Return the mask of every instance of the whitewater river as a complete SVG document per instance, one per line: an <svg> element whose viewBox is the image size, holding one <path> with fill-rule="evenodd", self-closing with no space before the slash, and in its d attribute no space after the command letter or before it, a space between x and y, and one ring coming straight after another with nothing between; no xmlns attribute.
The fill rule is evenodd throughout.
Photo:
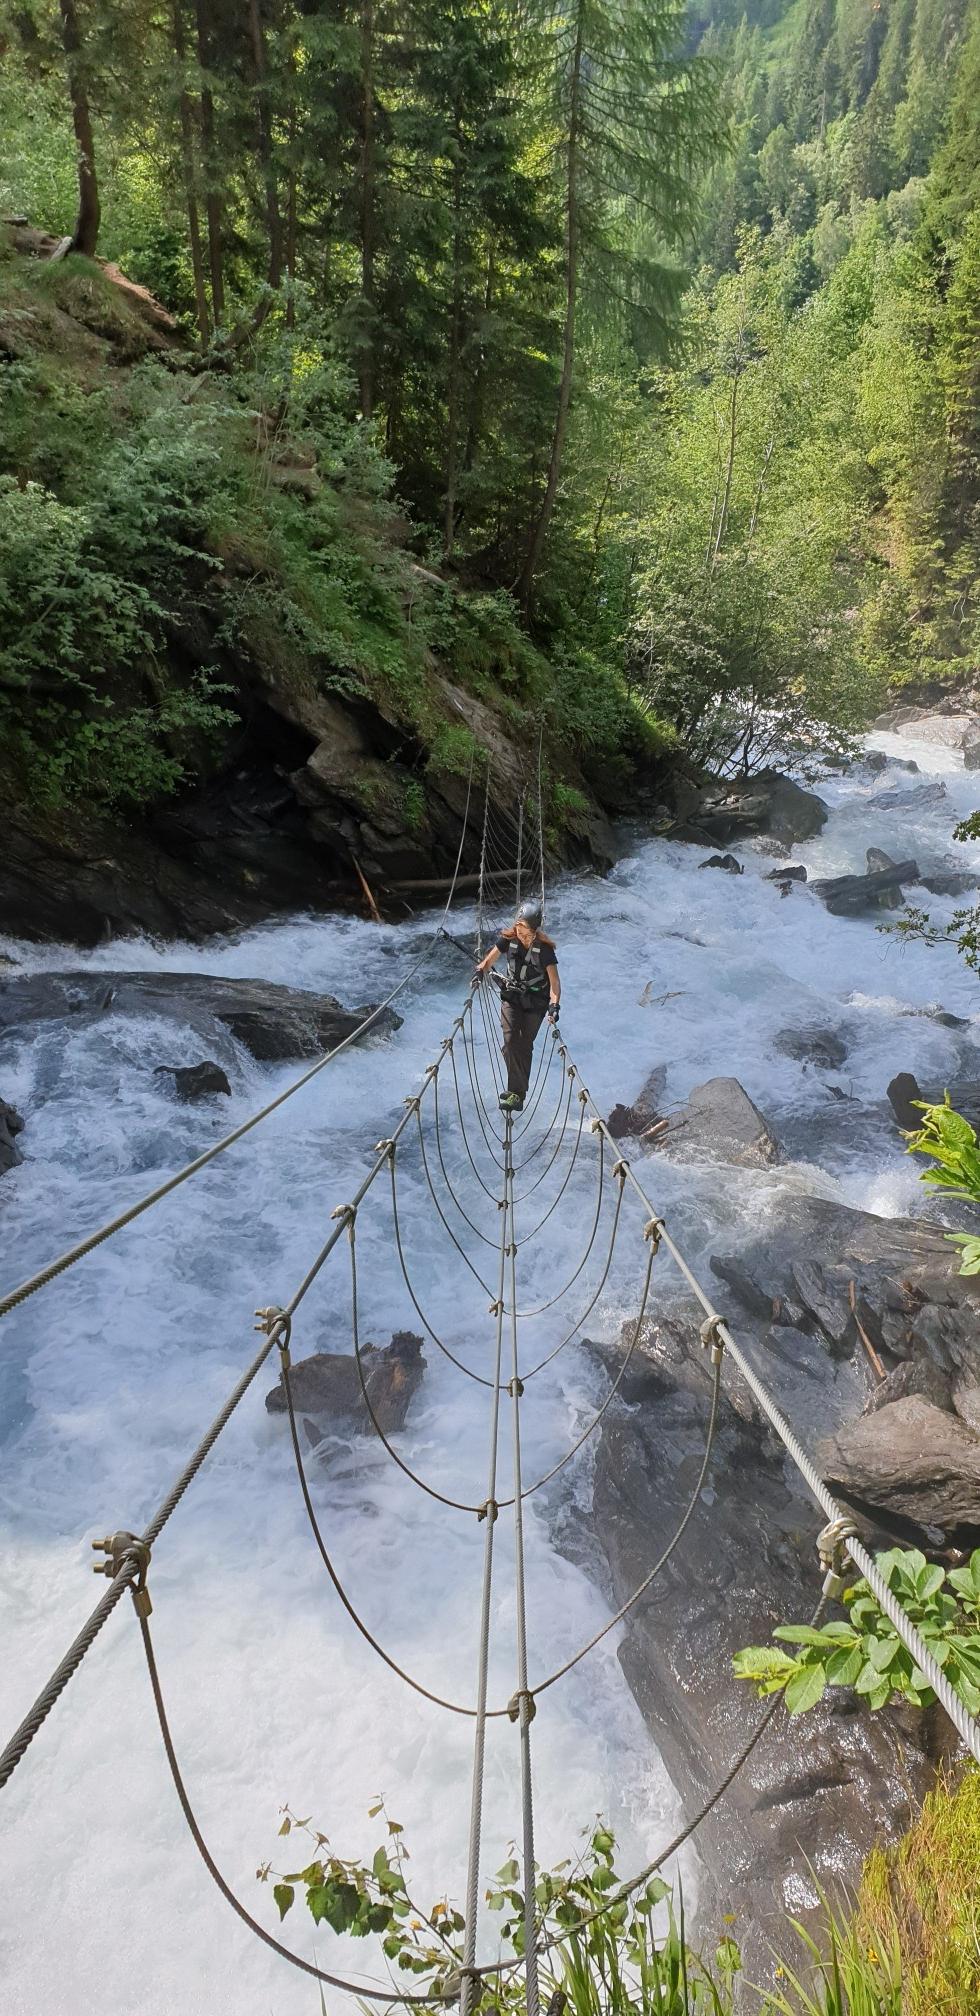
<svg viewBox="0 0 980 2016"><path fill-rule="evenodd" d="M97 1597L89 1540L120 1525L139 1530L250 1357L255 1306L287 1299L458 1011L468 970L448 947L398 1002L405 1021L394 1039L353 1050L238 1147L3 1323L0 1333L0 1735L9 1734ZM644 1166L655 1196L694 1262L759 1227L775 1189L786 1184L892 1216L924 1205L915 1167L876 1105L899 1068L937 1085L957 1074L980 1035L977 983L950 950L901 945L865 921L836 920L799 887L785 900L765 877L773 859L748 846L741 879L698 870L698 849L643 840L606 880L570 877L553 890L546 920L560 943L566 1037L602 1109L634 1096L652 1066L667 1061L671 1100L713 1074L737 1075L798 1158L766 1174ZM152 1567L155 1640L178 1753L206 1838L227 1878L270 1930L278 1921L256 1865L289 1866L290 1844L276 1841L281 1803L313 1818L341 1854L373 1851L383 1826L366 1812L377 1793L405 1828L418 1895L462 1894L472 1729L410 1693L379 1663L339 1609L306 1525L283 1423L263 1406L275 1365L243 1405L161 1540ZM2 1798L0 1976L3 2016L315 2016L319 1991L254 1941L213 1888L184 1829L163 1756L129 1602L122 1604ZM176 1106L152 1074L155 1064L198 1061L209 1047L166 1022L104 1017L96 1028L47 1025L3 1057L0 1092L26 1115L25 1164L0 1186L1 1285L7 1288L189 1157L296 1074L234 1052L232 1099L213 1109ZM432 1689L472 1700L483 1527L422 1497L366 1435L313 1479L336 1560L373 1630ZM543 1699L533 1729L539 1855L550 1864L575 1851L599 1811L615 1826L625 1872L670 1837L678 1803L618 1669L615 1634ZM422 927L298 918L205 949L131 942L81 956L68 948L5 947L25 968L190 969L326 989L351 1002L386 993L419 947ZM833 810L821 839L794 851L813 874L861 870L869 843L929 868L970 858L949 836L977 790L948 751L878 736L873 744L921 764L920 779L893 768L819 783ZM575 1650L609 1614L596 1584L552 1544L571 1495L588 1504L587 1452L527 1512L531 1681ZM486 1493L486 1393L426 1345L427 1373L400 1447L448 1495L479 1501ZM485 1304L429 1210L415 1155L405 1152L405 1240L428 1314L469 1363L486 1365L492 1327ZM573 1345L536 1381L525 1405L526 1475L547 1469L582 1429L599 1388L589 1356ZM418 1327L393 1258L390 1211L380 1184L359 1222L362 1340ZM522 1282L525 1300L543 1301L576 1265L595 1190L586 1151ZM519 1828L516 1731L491 1725L486 1782L485 1871L495 1870ZM298 1317L293 1350L349 1349L348 1279L343 1249L326 1267ZM629 1226L589 1334L613 1336L637 1303L639 1205L628 1199ZM512 1549L501 1517L490 1698L505 1701L514 1689ZM772 1051L775 1032L802 1024L844 1028L851 1051L840 1072L815 1071ZM562 1305L527 1328L528 1356L556 1342L588 1300L596 1255ZM321 1965L383 1980L382 1963L322 1929L314 1944ZM891 810L868 807L883 789L925 787L940 777L946 797ZM283 1935L306 1958L315 1953L311 1922L297 1905ZM974 1023L957 1032L913 1011L938 1002ZM491 1231L493 1213L472 1186L465 1194Z"/></svg>

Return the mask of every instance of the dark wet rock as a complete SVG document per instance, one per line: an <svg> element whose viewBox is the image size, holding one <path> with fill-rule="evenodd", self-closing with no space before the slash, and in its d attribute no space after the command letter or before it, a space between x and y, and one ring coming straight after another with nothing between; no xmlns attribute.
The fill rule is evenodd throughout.
<svg viewBox="0 0 980 2016"><path fill-rule="evenodd" d="M334 997L257 980L220 978L203 974L170 972L120 973L87 971L45 972L0 982L0 1029L13 1034L52 1018L91 1023L106 1015L160 1016L195 1030L206 1042L226 1030L261 1062L317 1056L353 1033L371 1009L343 1007ZM383 1009L366 1034L386 1033L400 1026L400 1018L390 1009Z"/></svg>
<svg viewBox="0 0 980 2016"><path fill-rule="evenodd" d="M721 870L732 875L740 875L744 873L744 868L733 855L726 853L724 854L715 854L698 864L700 869L708 868Z"/></svg>
<svg viewBox="0 0 980 2016"><path fill-rule="evenodd" d="M878 774L886 769L888 762L888 757L885 751L876 750L867 752L863 758L864 766L874 774Z"/></svg>
<svg viewBox="0 0 980 2016"><path fill-rule="evenodd" d="M669 1115L669 1127L654 1145L681 1162L720 1161L743 1167L767 1167L780 1159L780 1148L766 1120L737 1079L718 1076L694 1088L685 1105Z"/></svg>
<svg viewBox="0 0 980 2016"><path fill-rule="evenodd" d="M824 801L779 772L765 770L747 779L719 780L707 786L692 787L685 799L679 794L678 810L683 829L675 828L671 837L686 838L695 831L702 840L723 844L764 834L776 845L788 846L811 838L822 830L829 812Z"/></svg>
<svg viewBox="0 0 980 2016"><path fill-rule="evenodd" d="M842 1427L819 1447L820 1466L830 1488L853 1504L923 1528L939 1529L947 1538L967 1538L980 1531L980 1440L966 1425L916 1392Z"/></svg>
<svg viewBox="0 0 980 2016"><path fill-rule="evenodd" d="M948 797L945 783L939 778L931 782L909 788L899 787L875 794L868 802L868 810L907 810L920 813L932 810L946 801Z"/></svg>
<svg viewBox="0 0 980 2016"><path fill-rule="evenodd" d="M976 733L963 743L964 768L968 771L980 770L980 724L978 724Z"/></svg>
<svg viewBox="0 0 980 2016"><path fill-rule="evenodd" d="M938 870L930 874L920 876L920 885L931 894L942 896L958 896L975 892L980 886L980 871L946 871Z"/></svg>
<svg viewBox="0 0 980 2016"><path fill-rule="evenodd" d="M198 1064L184 1067L163 1065L155 1067L154 1075L169 1078L176 1096L183 1103L197 1103L216 1096L230 1096L231 1088L227 1075L220 1065L210 1060L205 1060Z"/></svg>
<svg viewBox="0 0 980 2016"><path fill-rule="evenodd" d="M806 883L808 878L806 866L799 864L778 868L767 872L765 879L776 882L793 882Z"/></svg>
<svg viewBox="0 0 980 2016"><path fill-rule="evenodd" d="M24 1158L17 1144L17 1138L23 1130L25 1123L23 1118L16 1109L0 1098L0 1175L23 1163Z"/></svg>
<svg viewBox="0 0 980 2016"><path fill-rule="evenodd" d="M887 1096L897 1123L904 1133L920 1129L924 1118L918 1102L942 1105L947 1087L932 1087L926 1092L912 1072L899 1072L887 1087ZM975 1126L980 1125L980 1082L954 1080L948 1087L951 1105Z"/></svg>
<svg viewBox="0 0 980 2016"><path fill-rule="evenodd" d="M727 1379L709 1487L694 1512L680 1547L625 1626L620 1662L689 1817L694 1814L756 1725L762 1712L752 1693L732 1677L731 1658L746 1644L766 1642L776 1622L808 1620L820 1588L814 1548L820 1514L742 1397ZM871 1718L846 1694L833 1692L801 1723L779 1716L717 1810L700 1826L697 1840L708 1878L699 1895L699 1921L709 1937L718 1931L723 1913L735 1913L753 1980L771 1971L770 1945L785 1905L799 1912L817 1904L812 1881L855 1880L875 1838L895 1839L909 1824L912 1803L931 1782L931 1765L913 1746L909 1752L890 1711ZM596 1464L591 1525L604 1555L613 1603L625 1601L666 1547L686 1509L702 1458L709 1405L708 1368L693 1325L673 1325L648 1349L603 1423ZM812 1361L803 1376L817 1399L829 1377L817 1342L784 1332L782 1347Z"/></svg>
<svg viewBox="0 0 980 2016"><path fill-rule="evenodd" d="M376 1433L365 1399L356 1357L351 1353L317 1353L290 1366L291 1393L297 1418L302 1421L312 1446L329 1434L357 1432L371 1434ZM408 1332L396 1332L386 1348L368 1342L360 1348L364 1381L372 1409L383 1432L390 1436L403 1428L410 1404L422 1381L426 1365L420 1337ZM266 1396L266 1409L273 1414L286 1413L286 1399L281 1377Z"/></svg>
<svg viewBox="0 0 980 2016"><path fill-rule="evenodd" d="M899 867L894 858L878 847L869 847L866 851L866 867L869 875L895 870ZM889 883L881 891L877 899L879 907L886 909L897 909L902 907L904 900L902 888Z"/></svg>
<svg viewBox="0 0 980 2016"><path fill-rule="evenodd" d="M923 1398L933 1406L947 1412L954 1412L950 1378L928 1359L902 1361L873 1386L865 1404L865 1413L872 1413L899 1400L915 1396Z"/></svg>
<svg viewBox="0 0 980 2016"><path fill-rule="evenodd" d="M611 1111L607 1124L614 1140L641 1136L660 1121L667 1078L667 1066L659 1063L649 1075L635 1101L629 1105L617 1104Z"/></svg>
<svg viewBox="0 0 980 2016"><path fill-rule="evenodd" d="M918 867L914 860L907 860L864 875L854 874L814 880L810 885L833 915L856 915L880 906L882 897L892 890L901 891L904 884L918 882Z"/></svg>
<svg viewBox="0 0 980 2016"><path fill-rule="evenodd" d="M711 1269L730 1288L736 1307L727 1311L733 1321L746 1323L756 1362L769 1324L782 1303L802 1304L804 1327L819 1332L834 1360L850 1359L861 1368L869 1391L872 1378L860 1332L890 1370L900 1361L920 1361L936 1369L953 1388L980 1389L980 1281L957 1274L958 1257L941 1227L924 1221L887 1220L815 1198L785 1195L775 1201L767 1227L748 1247L712 1256ZM784 1387L783 1403L791 1419L807 1423L806 1390L802 1387L797 1395ZM963 1406L953 1392L954 1406L963 1414Z"/></svg>
<svg viewBox="0 0 980 2016"><path fill-rule="evenodd" d="M836 1031L822 1028L803 1028L799 1029L785 1029L777 1033L774 1039L774 1048L782 1054L800 1062L813 1064L823 1069L836 1070L842 1066L849 1053L849 1045Z"/></svg>

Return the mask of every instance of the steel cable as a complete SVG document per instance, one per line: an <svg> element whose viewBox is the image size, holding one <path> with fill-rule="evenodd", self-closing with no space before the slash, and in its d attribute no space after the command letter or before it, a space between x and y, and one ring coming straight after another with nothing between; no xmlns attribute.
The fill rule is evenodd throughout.
<svg viewBox="0 0 980 2016"><path fill-rule="evenodd" d="M395 1154L394 1149L389 1157L390 1165L393 1221L397 1254L405 1285L413 1305L429 1336L451 1363L479 1384L488 1387L493 1383L460 1362L430 1323L419 1302L409 1274L401 1234L397 1200ZM441 1220L454 1245L470 1267L478 1284L487 1295L493 1292L472 1266L444 1217L433 1189L426 1164L426 1172L429 1191Z"/></svg>

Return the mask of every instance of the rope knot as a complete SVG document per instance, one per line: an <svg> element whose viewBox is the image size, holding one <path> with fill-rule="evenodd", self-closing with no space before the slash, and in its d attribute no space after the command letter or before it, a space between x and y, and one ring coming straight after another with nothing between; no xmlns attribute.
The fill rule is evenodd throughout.
<svg viewBox="0 0 980 2016"><path fill-rule="evenodd" d="M515 1724L521 1719L522 1704L525 1710L526 1722L530 1723L534 1718L536 1713L536 1705L532 1692L526 1688L515 1692L508 1704L507 1711L508 1718Z"/></svg>
<svg viewBox="0 0 980 2016"><path fill-rule="evenodd" d="M700 1338L703 1348L710 1350L712 1364L717 1366L722 1363L724 1352L724 1339L721 1334L726 1318L716 1313L707 1318L702 1324L700 1330Z"/></svg>
<svg viewBox="0 0 980 2016"><path fill-rule="evenodd" d="M491 1524L496 1522L499 1514L499 1507L497 1501L489 1497L477 1510L478 1523L482 1523L489 1518Z"/></svg>
<svg viewBox="0 0 980 2016"><path fill-rule="evenodd" d="M666 1228L663 1218L654 1217L648 1221L644 1229L644 1240L651 1244L655 1256L659 1251L663 1234Z"/></svg>
<svg viewBox="0 0 980 2016"><path fill-rule="evenodd" d="M823 1596L828 1600L836 1600L843 1590L845 1579L844 1569L846 1540L857 1536L858 1530L855 1521L846 1514L827 1523L819 1532L816 1543L820 1564L824 1571Z"/></svg>

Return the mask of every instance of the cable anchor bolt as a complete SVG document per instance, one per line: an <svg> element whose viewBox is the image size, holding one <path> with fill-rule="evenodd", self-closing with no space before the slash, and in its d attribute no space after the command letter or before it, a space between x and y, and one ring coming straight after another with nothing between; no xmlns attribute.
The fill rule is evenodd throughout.
<svg viewBox="0 0 980 2016"><path fill-rule="evenodd" d="M827 1601L838 1599L845 1585L845 1544L848 1539L858 1536L858 1529L853 1519L845 1515L830 1522L822 1528L817 1538L817 1548L820 1564L825 1572L822 1594Z"/></svg>
<svg viewBox="0 0 980 2016"><path fill-rule="evenodd" d="M700 1338L703 1348L710 1350L712 1364L716 1366L721 1364L724 1356L725 1340L721 1333L726 1324L724 1317L716 1313L705 1320L700 1327Z"/></svg>
<svg viewBox="0 0 980 2016"><path fill-rule="evenodd" d="M106 1554L107 1560L93 1565L93 1572L114 1580L124 1568L127 1562L136 1562L138 1569L138 1576L131 1589L137 1613L147 1619L152 1612L152 1604L146 1584L150 1555L150 1546L128 1530L121 1530L111 1535L91 1543L93 1550Z"/></svg>
<svg viewBox="0 0 980 2016"><path fill-rule="evenodd" d="M655 1217L648 1221L644 1229L644 1240L651 1243L654 1256L658 1253L663 1235L666 1229L665 1221L661 1218Z"/></svg>
<svg viewBox="0 0 980 2016"><path fill-rule="evenodd" d="M482 1523L489 1518L491 1524L495 1523L499 1514L499 1507L497 1501L492 1498L488 1498L483 1505L477 1508L477 1517L478 1523Z"/></svg>
<svg viewBox="0 0 980 2016"><path fill-rule="evenodd" d="M522 1705L525 1712L525 1722L529 1723L534 1719L536 1712L536 1704L533 1695L530 1690L525 1689L516 1691L508 1704L507 1711L508 1718L515 1723L521 1719Z"/></svg>

